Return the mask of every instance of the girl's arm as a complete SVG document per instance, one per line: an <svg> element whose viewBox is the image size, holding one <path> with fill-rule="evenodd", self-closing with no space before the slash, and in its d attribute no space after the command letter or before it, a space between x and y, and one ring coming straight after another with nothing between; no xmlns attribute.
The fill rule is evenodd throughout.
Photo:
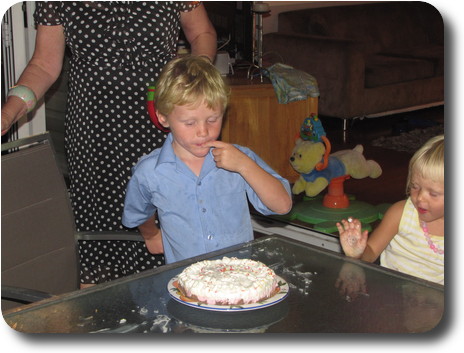
<svg viewBox="0 0 464 353"><path fill-rule="evenodd" d="M37 29L37 33L34 53L31 59L21 75L16 85L22 85L32 90L36 98L40 99L59 76L61 72L63 62L65 47L65 38L62 26L45 26L39 25ZM2 122L2 135L7 132L11 125L27 112L27 108L26 103L16 96L10 96L5 104L2 108L1 116Z"/></svg>
<svg viewBox="0 0 464 353"><path fill-rule="evenodd" d="M208 57L213 62L216 54L217 42L217 36L214 28L208 17L203 4L201 4L190 12L181 12L181 25L185 35L191 47L192 54L197 55L203 55Z"/></svg>
<svg viewBox="0 0 464 353"><path fill-rule="evenodd" d="M406 201L403 200L392 205L387 211L378 227L368 236L367 230L363 232L361 223L357 218L349 221L343 220L337 224L340 238L340 242L344 252L348 256L361 259L368 262L373 262L377 259L393 238L398 232L400 222L404 207Z"/></svg>
<svg viewBox="0 0 464 353"><path fill-rule="evenodd" d="M394 204L388 209L379 225L371 234L368 239L366 248L361 258L363 260L370 262L374 262L380 255L398 232L400 223L406 200L402 200Z"/></svg>
<svg viewBox="0 0 464 353"><path fill-rule="evenodd" d="M292 199L283 185L279 180L264 170L254 161L244 153L231 144L220 141L210 142L208 147L214 147L212 153L217 166L224 169L235 172L240 173L250 186L255 192L263 203L272 211L278 214L284 214L289 212L292 207Z"/></svg>

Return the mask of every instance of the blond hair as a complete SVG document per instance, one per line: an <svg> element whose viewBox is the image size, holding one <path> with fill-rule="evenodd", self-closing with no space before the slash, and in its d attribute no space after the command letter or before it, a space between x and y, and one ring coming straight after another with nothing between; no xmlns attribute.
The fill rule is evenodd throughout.
<svg viewBox="0 0 464 353"><path fill-rule="evenodd" d="M161 114L166 115L170 114L176 105L191 105L205 103L209 109L220 109L223 113L228 105L229 89L220 73L206 57L189 55L183 57L177 58L169 62L163 69L156 86L154 100L156 108Z"/></svg>
<svg viewBox="0 0 464 353"><path fill-rule="evenodd" d="M444 141L444 135L439 135L430 139L414 154L409 163L408 177L406 191L409 196L411 184L412 174L415 173L419 174L423 178L431 180L435 182L444 182L444 152L445 148Z"/></svg>

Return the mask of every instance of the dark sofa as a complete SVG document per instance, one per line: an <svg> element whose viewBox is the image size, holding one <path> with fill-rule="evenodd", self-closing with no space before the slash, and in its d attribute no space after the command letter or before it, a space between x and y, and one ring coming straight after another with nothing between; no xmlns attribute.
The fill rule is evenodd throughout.
<svg viewBox="0 0 464 353"><path fill-rule="evenodd" d="M422 2L402 2L384 2L306 9L280 13L278 19L278 32L266 34L263 41L265 57L272 58L311 74L317 79L320 91L319 114L332 117L347 119L359 117L387 115L396 112L411 110L443 104L444 100L444 27L441 15L432 5Z"/></svg>

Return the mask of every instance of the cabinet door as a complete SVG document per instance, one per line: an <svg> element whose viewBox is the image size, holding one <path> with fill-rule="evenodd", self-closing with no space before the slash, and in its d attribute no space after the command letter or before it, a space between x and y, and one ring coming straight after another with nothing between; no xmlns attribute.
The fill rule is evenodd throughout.
<svg viewBox="0 0 464 353"><path fill-rule="evenodd" d="M254 151L276 171L291 182L295 182L299 175L294 171L289 162L289 158L301 125L306 117L313 113L317 114L317 98L311 98L307 100L283 104L278 103L272 84L261 84L259 85L243 85L231 86L231 97L228 111L225 118L222 136L224 141L248 147Z"/></svg>

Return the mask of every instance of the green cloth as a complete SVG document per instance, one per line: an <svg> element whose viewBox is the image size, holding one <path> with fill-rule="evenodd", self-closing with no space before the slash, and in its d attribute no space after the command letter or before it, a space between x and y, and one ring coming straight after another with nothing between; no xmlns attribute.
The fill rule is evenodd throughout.
<svg viewBox="0 0 464 353"><path fill-rule="evenodd" d="M309 97L319 97L319 91L317 81L313 76L303 71L297 70L290 66L279 63L277 63L265 70L265 75L269 77L273 85L279 103L284 104L291 102L302 100L305 100Z"/></svg>

